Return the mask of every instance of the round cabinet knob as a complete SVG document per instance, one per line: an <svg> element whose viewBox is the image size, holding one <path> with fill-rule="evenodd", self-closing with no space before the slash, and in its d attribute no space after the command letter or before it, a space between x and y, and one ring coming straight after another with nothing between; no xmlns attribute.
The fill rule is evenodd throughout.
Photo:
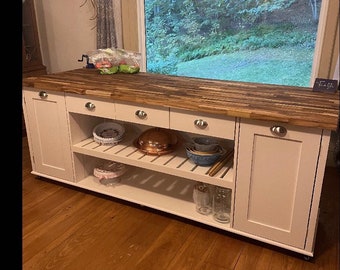
<svg viewBox="0 0 340 270"><path fill-rule="evenodd" d="M205 121L201 119L198 119L194 121L194 125L199 128L201 129L205 129L208 125L209 124Z"/></svg>
<svg viewBox="0 0 340 270"><path fill-rule="evenodd" d="M272 126L270 129L273 134L278 136L282 136L281 137L286 135L287 131L287 129L285 127L281 126Z"/></svg>
<svg viewBox="0 0 340 270"><path fill-rule="evenodd" d="M137 110L135 113L136 116L141 119L145 119L147 117L147 113L142 110Z"/></svg>
<svg viewBox="0 0 340 270"><path fill-rule="evenodd" d="M39 97L42 98L47 98L48 96L48 94L44 91L40 91L39 93Z"/></svg>
<svg viewBox="0 0 340 270"><path fill-rule="evenodd" d="M85 106L88 110L92 110L95 109L96 106L91 102L87 102L85 105Z"/></svg>

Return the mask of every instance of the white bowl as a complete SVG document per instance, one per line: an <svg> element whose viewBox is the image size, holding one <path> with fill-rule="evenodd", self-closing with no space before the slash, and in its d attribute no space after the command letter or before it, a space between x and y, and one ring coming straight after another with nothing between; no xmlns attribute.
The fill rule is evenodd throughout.
<svg viewBox="0 0 340 270"><path fill-rule="evenodd" d="M114 145L119 143L123 138L123 136L125 132L125 128L121 125L117 123L113 122L105 122L96 126L93 131L93 135L94 141L100 144L105 145Z"/></svg>

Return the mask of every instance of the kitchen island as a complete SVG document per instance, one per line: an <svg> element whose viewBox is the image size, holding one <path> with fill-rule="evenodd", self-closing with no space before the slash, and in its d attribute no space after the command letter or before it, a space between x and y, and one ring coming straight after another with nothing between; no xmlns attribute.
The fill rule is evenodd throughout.
<svg viewBox="0 0 340 270"><path fill-rule="evenodd" d="M59 73L23 79L23 105L32 165L32 173L44 177L153 208L300 253L308 257L313 256L315 235L317 230L319 203L331 131L338 129L339 105L339 91L332 93L314 92L309 88L259 84L180 77L147 73L102 75L93 69L79 69ZM206 173L209 168L193 164L186 156L184 143L194 136L205 136L217 138L222 144L234 148L233 164L226 164L214 177ZM209 215L205 216L196 212L192 197L193 186L199 182L231 189L231 201L230 224L218 223ZM173 152L165 155L155 156L142 153L136 149L134 142L140 133L152 127L159 127L175 131L184 142ZM93 175L93 169L102 161L115 161L129 166L128 173L123 176L119 185L112 187L102 185ZM126 126L126 135L120 143L114 146L101 145L93 140L93 129L99 123L113 121Z"/></svg>

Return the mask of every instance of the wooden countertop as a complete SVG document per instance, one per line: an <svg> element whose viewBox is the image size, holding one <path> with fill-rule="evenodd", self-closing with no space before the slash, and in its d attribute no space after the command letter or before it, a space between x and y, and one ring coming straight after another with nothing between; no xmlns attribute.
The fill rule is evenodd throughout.
<svg viewBox="0 0 340 270"><path fill-rule="evenodd" d="M313 92L311 88L273 85L204 79L154 74L141 72L136 74L126 74L100 75L98 70L84 68L64 72L23 79L23 86L44 90L62 91L68 93L73 93L116 100L135 102L142 104L157 105L164 107L177 108L217 114L261 120L277 121L294 125L308 127L315 127L332 130L336 130L339 122L339 91L332 93Z"/></svg>

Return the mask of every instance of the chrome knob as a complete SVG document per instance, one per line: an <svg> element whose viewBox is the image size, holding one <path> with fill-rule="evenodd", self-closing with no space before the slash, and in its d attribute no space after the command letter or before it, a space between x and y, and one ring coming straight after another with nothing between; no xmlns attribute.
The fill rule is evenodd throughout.
<svg viewBox="0 0 340 270"><path fill-rule="evenodd" d="M272 126L270 129L273 134L278 136L282 136L281 137L286 135L287 131L287 129L285 127L281 126Z"/></svg>
<svg viewBox="0 0 340 270"><path fill-rule="evenodd" d="M48 94L44 91L40 91L39 93L39 97L42 98L47 98L48 96Z"/></svg>
<svg viewBox="0 0 340 270"><path fill-rule="evenodd" d="M194 121L194 125L199 128L201 129L205 129L208 125L209 124L205 121L201 119L198 119Z"/></svg>
<svg viewBox="0 0 340 270"><path fill-rule="evenodd" d="M85 106L88 110L92 110L95 109L96 106L91 102L87 102L85 105Z"/></svg>
<svg viewBox="0 0 340 270"><path fill-rule="evenodd" d="M136 116L141 119L145 119L147 117L147 113L142 110L137 110L135 113Z"/></svg>

